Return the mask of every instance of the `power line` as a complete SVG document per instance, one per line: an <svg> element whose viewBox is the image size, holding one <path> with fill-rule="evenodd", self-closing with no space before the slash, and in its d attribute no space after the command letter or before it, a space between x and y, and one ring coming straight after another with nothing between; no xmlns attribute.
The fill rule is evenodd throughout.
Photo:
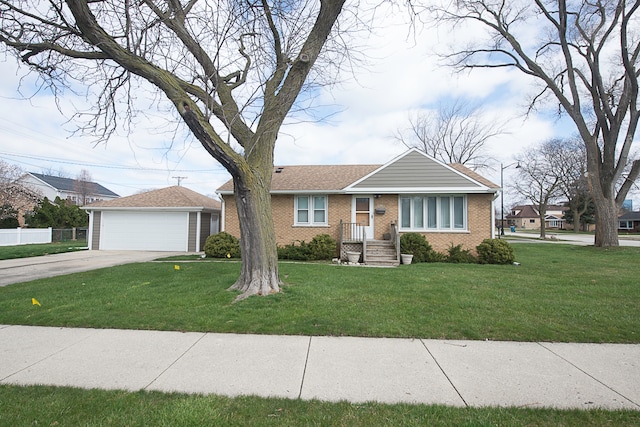
<svg viewBox="0 0 640 427"><path fill-rule="evenodd" d="M0 152L0 155L24 158L36 160L46 161L79 166L86 166L100 168L126 170L137 170L148 171L165 172L169 171L174 172L191 172L198 173L196 172L219 173L227 173L226 171L213 169L181 169L159 168L151 168L127 166L118 166L76 161L71 161L62 159L19 154L6 152Z"/></svg>

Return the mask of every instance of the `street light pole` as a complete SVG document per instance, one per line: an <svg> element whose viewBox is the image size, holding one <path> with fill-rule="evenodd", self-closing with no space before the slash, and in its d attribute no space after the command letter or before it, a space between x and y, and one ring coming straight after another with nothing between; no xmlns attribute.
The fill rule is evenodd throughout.
<svg viewBox="0 0 640 427"><path fill-rule="evenodd" d="M499 240L501 237L501 235L504 235L504 193L503 176L503 172L505 168L501 162L500 188L501 186L501 221L498 236Z"/></svg>

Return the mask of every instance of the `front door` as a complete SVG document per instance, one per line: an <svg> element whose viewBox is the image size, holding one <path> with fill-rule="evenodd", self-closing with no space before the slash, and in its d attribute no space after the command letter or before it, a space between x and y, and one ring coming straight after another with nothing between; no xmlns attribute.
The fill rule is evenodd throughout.
<svg viewBox="0 0 640 427"><path fill-rule="evenodd" d="M352 221L359 224L364 225L364 229L366 234L366 238L369 240L373 239L374 235L374 220L373 196L361 195L353 196L352 211Z"/></svg>

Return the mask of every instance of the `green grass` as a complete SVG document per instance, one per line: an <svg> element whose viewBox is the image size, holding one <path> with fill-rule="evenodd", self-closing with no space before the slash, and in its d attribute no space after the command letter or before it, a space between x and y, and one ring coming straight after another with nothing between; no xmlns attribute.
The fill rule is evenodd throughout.
<svg viewBox="0 0 640 427"><path fill-rule="evenodd" d="M0 246L0 260L21 258L41 256L51 254L62 253L87 249L87 241L68 241L66 242L44 244L34 244L10 246Z"/></svg>
<svg viewBox="0 0 640 427"><path fill-rule="evenodd" d="M139 263L8 286L0 289L0 323L57 326L303 335L315 335L535 341L639 343L640 339L640 294L638 257L640 248L626 247L604 250L590 246L513 244L520 266L433 264L417 264L391 269L351 267L322 264L282 263L280 267L284 292L266 298L254 297L232 304L237 294L226 290L238 276L240 264L236 262L195 262ZM37 298L42 307L31 305L31 298ZM174 263L182 267L174 271Z"/></svg>
<svg viewBox="0 0 640 427"><path fill-rule="evenodd" d="M640 411L568 410L511 408L457 408L451 407L401 404L389 405L373 403L357 404L250 397L226 398L228 397L160 393L156 392L137 392L82 390L69 388L0 386L0 425L16 427L37 425L50 426L173 426L347 426L351 427L388 426L565 426L636 426L640 424Z"/></svg>
<svg viewBox="0 0 640 427"><path fill-rule="evenodd" d="M421 264L391 269L362 268L316 264L281 263L280 270L285 292L265 298L255 297L232 304L236 294L226 291L239 274L238 262L180 261L134 264L8 286L0 289L0 323L62 326L317 335L339 335L598 342L638 342L640 295L638 258L640 248L618 248L607 250L579 246L516 243L514 247L520 266ZM425 426L640 426L640 411L570 410L514 408L460 408L430 405L334 403L271 398L210 396L160 393L88 390L60 387L0 385L0 426L62 425L190 426L194 425L255 426ZM41 307L31 305L32 296L41 301Z"/></svg>

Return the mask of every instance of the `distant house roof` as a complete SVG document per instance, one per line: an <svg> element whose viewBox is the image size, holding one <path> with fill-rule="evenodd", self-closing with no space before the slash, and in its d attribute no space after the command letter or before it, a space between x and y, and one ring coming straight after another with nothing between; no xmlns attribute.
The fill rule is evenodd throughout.
<svg viewBox="0 0 640 427"><path fill-rule="evenodd" d="M505 218L538 218L539 214L538 209L533 205L518 205L511 208L511 211L520 211L516 214L509 213ZM563 213L569 209L568 207L561 205L547 205L547 212L555 212L559 211Z"/></svg>
<svg viewBox="0 0 640 427"><path fill-rule="evenodd" d="M428 188L457 189L464 190L495 191L500 187L460 164L445 165L416 150L411 150L384 165L347 165L277 166L273 168L271 193L326 192L398 192L398 189L420 191ZM233 190L233 180L229 180L216 190L222 194L231 194Z"/></svg>
<svg viewBox="0 0 640 427"><path fill-rule="evenodd" d="M522 205L518 206L512 207L512 211L520 211L516 214L511 214L511 213L506 216L508 218L535 218L539 217L538 211L531 205Z"/></svg>
<svg viewBox="0 0 640 427"><path fill-rule="evenodd" d="M66 178L47 175L29 172L29 174L56 189L56 190L73 193L77 192L73 185L78 181L76 179ZM94 190L92 193L99 196L115 197L119 197L119 195L99 184L95 182L90 182L94 186Z"/></svg>
<svg viewBox="0 0 640 427"><path fill-rule="evenodd" d="M85 206L84 209L88 210L117 209L152 208L195 208L199 210L221 210L221 202L201 194L182 186L173 186L157 190L154 190L142 193L107 201L100 201Z"/></svg>
<svg viewBox="0 0 640 427"><path fill-rule="evenodd" d="M619 216L619 220L636 221L640 221L640 211L631 211Z"/></svg>

